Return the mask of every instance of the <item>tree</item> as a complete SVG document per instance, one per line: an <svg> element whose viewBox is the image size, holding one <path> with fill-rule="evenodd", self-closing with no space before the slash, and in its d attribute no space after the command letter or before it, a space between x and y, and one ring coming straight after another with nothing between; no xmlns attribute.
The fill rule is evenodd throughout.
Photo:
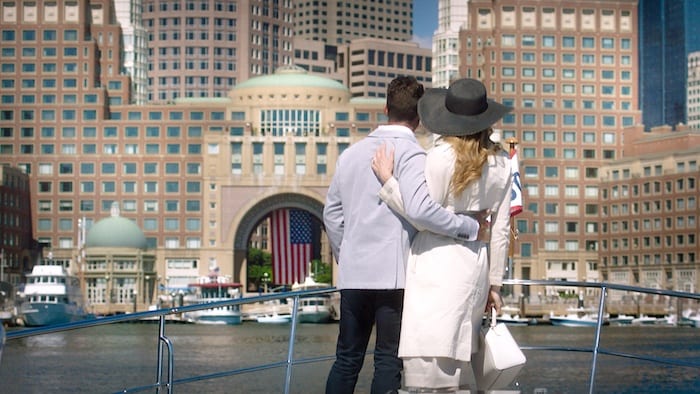
<svg viewBox="0 0 700 394"><path fill-rule="evenodd" d="M259 290L262 286L262 279L266 272L271 281L273 279L272 274L271 254L262 250L255 248L249 248L247 258L247 274L248 290ZM252 283L255 287L250 287Z"/></svg>
<svg viewBox="0 0 700 394"><path fill-rule="evenodd" d="M311 270L314 275L314 281L321 283L332 283L332 275L331 266L327 263L321 261L321 260L316 259L311 261Z"/></svg>

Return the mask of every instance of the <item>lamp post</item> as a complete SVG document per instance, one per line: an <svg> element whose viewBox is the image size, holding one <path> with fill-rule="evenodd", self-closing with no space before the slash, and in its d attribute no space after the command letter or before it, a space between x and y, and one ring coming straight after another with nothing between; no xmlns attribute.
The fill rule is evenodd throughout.
<svg viewBox="0 0 700 394"><path fill-rule="evenodd" d="M135 288L132 293L133 301L133 312L135 313L137 310L137 298L138 292Z"/></svg>
<svg viewBox="0 0 700 394"><path fill-rule="evenodd" d="M266 271L265 273L264 271L262 280L263 282L263 289L266 294L268 291L269 274Z"/></svg>

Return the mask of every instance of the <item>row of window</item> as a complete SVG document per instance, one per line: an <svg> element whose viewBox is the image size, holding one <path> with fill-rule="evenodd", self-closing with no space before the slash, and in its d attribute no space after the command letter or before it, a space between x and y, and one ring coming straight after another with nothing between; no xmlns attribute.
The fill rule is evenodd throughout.
<svg viewBox="0 0 700 394"><path fill-rule="evenodd" d="M57 42L59 34L57 30L51 29L40 30L40 33L32 29L24 29L19 32L15 30L2 30L1 35L1 40L7 43L16 41L19 33L21 42L34 42L38 41L38 37L41 36L41 40L45 42ZM78 31L73 29L62 30L62 40L65 42L75 42L79 41L78 36Z"/></svg>
<svg viewBox="0 0 700 394"><path fill-rule="evenodd" d="M422 71L430 72L432 59L430 56L414 55L380 50L368 49L366 54L367 64L369 65L383 67L394 67L402 69ZM358 51L353 51L351 55L363 54L364 50L360 50Z"/></svg>
<svg viewBox="0 0 700 394"><path fill-rule="evenodd" d="M170 2L162 1L157 4L157 10L156 8L156 4L150 2L145 5L145 11L150 13L158 11L178 11L182 10L189 11L206 11L210 9L210 1L206 0L194 1L196 0L184 0L184 6L181 5L182 1L174 1ZM237 10L237 6L235 2L224 2L216 1L213 6L213 10L217 11L236 12Z"/></svg>
<svg viewBox="0 0 700 394"><path fill-rule="evenodd" d="M14 63L2 63L0 66L0 72L5 73L14 73L18 68L22 74L29 74L37 72L37 63L22 63L18 65ZM41 63L41 72L44 74L58 74L58 67L57 63L46 62L48 63ZM67 62L62 64L62 74L78 73L78 67L77 63Z"/></svg>
<svg viewBox="0 0 700 394"><path fill-rule="evenodd" d="M650 182L646 182L641 185L642 195L656 195L666 193L676 193L695 190L696 186L696 179L692 177L676 179L675 184L675 190L673 186L675 182L667 181L665 183L665 187L662 192L661 181ZM610 198L624 198L629 196L629 190L632 189L632 196L636 197L640 195L640 185L617 185L611 187L608 194L608 189L603 189L603 198L607 199L610 194Z"/></svg>
<svg viewBox="0 0 700 394"><path fill-rule="evenodd" d="M182 20L184 19L184 24L189 30L193 27L204 27L210 25L210 18L205 16L201 16L199 17L177 17L167 18L165 17L157 18L157 26L161 27L174 26L183 26ZM219 27L225 27L236 28L237 23L235 18L213 18L213 25ZM145 26L152 29L156 25L155 18L144 18L143 23Z"/></svg>
<svg viewBox="0 0 700 394"><path fill-rule="evenodd" d="M177 249L181 248L181 242L180 237L174 236L166 236L163 245L166 249ZM75 247L74 237L68 236L64 237L58 237L58 243L57 248L64 249L71 249ZM185 237L184 247L188 249L197 249L201 248L202 242L200 237ZM44 237L40 236L38 239L39 244L46 248L50 248L54 247L51 237ZM146 237L147 248L154 249L158 247L158 239L155 237ZM216 241L214 239L210 239L208 245L212 247L216 245Z"/></svg>
<svg viewBox="0 0 700 394"><path fill-rule="evenodd" d="M154 181L144 181L140 193L145 194L158 194L161 187L166 194L172 194L181 193L181 181L166 181L162 182ZM75 192L74 181L58 181L56 190L60 193L71 193ZM201 183L196 181L186 181L184 191L189 194L201 194ZM54 182L46 181L38 181L38 194L49 194L53 193ZM82 181L78 183L80 187L79 193L83 194L96 192L94 181ZM105 181L101 183L102 187L102 192L111 192L116 193L117 189L117 183ZM137 194L137 186L136 182L125 182L122 187L132 191L125 192Z"/></svg>
<svg viewBox="0 0 700 394"><path fill-rule="evenodd" d="M675 228L674 225L674 221L672 217L666 217L665 220L658 218L650 219L652 218L638 220L636 219L631 221L631 230L635 232L644 231L651 231L681 229L694 229L696 225L696 217L692 215L688 216L677 216L675 219ZM630 231L630 221L611 221L608 226L607 222L602 223L601 226L602 233L608 233L609 228L611 233L625 232L626 233ZM661 224L665 221L665 225Z"/></svg>
<svg viewBox="0 0 700 394"><path fill-rule="evenodd" d="M15 152L15 146L11 144L0 144L0 153L5 154L14 154L33 155L38 153L44 155L51 155L55 154L68 155L75 155L80 154L93 155L97 154L110 155L124 154L133 155L141 154L141 148L139 144L125 144L122 151L118 144L102 144L99 150L97 144L81 144L82 149L79 154L77 144L60 144L60 150L57 150L55 144L40 144L37 152L34 144L19 144L19 152ZM163 149L160 144L146 144L143 148L145 154L159 154L178 155L183 154L183 150L181 144L166 144ZM202 148L200 144L188 144L184 153L189 155L202 155ZM214 154L218 153L218 148L216 144L210 144L208 152Z"/></svg>
<svg viewBox="0 0 700 394"><path fill-rule="evenodd" d="M580 85L563 83L558 86L560 86L560 94L572 95L577 94L577 86L580 88L578 94L585 95L596 95L612 97L623 96L627 97L632 95L632 86L619 86L619 93L614 85L603 85L599 86L592 84L588 85L584 84ZM519 91L520 93L535 94L539 93L544 94L549 94L553 95L558 93L557 88L557 84L553 83L542 83L538 84L533 82L523 82L519 83L520 89L516 90L517 84L514 82L501 82L501 91L504 93L513 93Z"/></svg>
<svg viewBox="0 0 700 394"><path fill-rule="evenodd" d="M662 264L662 254L656 254L652 255L648 254L642 255L620 255L622 256L614 255L609 257L605 255L602 259L602 262L605 267L609 264L613 266L625 266L632 265L637 266L641 264L644 265L658 265ZM675 253L677 254L668 253L664 254L663 263L667 264L691 262L692 263L696 262L696 255L693 251L688 253Z"/></svg>
<svg viewBox="0 0 700 394"><path fill-rule="evenodd" d="M162 220L162 226L165 231L181 231L181 218L171 218L166 217L162 218L143 218L143 231L158 231L159 224ZM197 218L188 218L184 220L185 226L184 230L188 232L197 232L201 231L201 219ZM54 231L53 224L53 220L50 218L41 218L37 220L37 231ZM72 219L57 219L58 231L71 231L74 229Z"/></svg>
<svg viewBox="0 0 700 394"><path fill-rule="evenodd" d="M231 71L236 71L236 61L225 62L219 61L214 61L212 69L209 66L210 62L205 60L197 61L189 60L184 62L184 70L206 70ZM179 70L183 69L180 61L176 60L171 61L159 61L156 68L153 62L148 62L148 71L161 70ZM198 84L208 84L208 77L185 77L187 86L192 86ZM218 85L225 81L228 81L229 87L234 85L235 78L229 78L213 77L214 81L219 83ZM149 78L149 85L152 85L153 78Z"/></svg>
<svg viewBox="0 0 700 394"><path fill-rule="evenodd" d="M41 59L52 58L56 58L58 55L58 49L54 47L43 47L41 50ZM11 59L17 56L16 48L12 47L3 47L0 51L0 58L5 59ZM28 58L37 59L37 48L33 47L21 47L21 58ZM67 58L76 58L78 55L78 47L62 47L62 57ZM84 48L84 56L88 57L88 48Z"/></svg>
<svg viewBox="0 0 700 394"><path fill-rule="evenodd" d="M22 104L32 104L37 103L40 96L40 102L43 104L57 104L59 97L58 95L51 93L46 93L39 96L32 94L20 94ZM78 98L76 94L68 93L60 95L61 103L64 104L78 104ZM83 94L82 104L93 104L98 103L98 94ZM3 104L14 104L16 95L12 94L2 94L0 97L0 102ZM11 81L4 79L0 81L0 86L4 87L5 81ZM8 84L13 86L14 82L7 82ZM3 116L10 116L9 114L3 114Z"/></svg>
<svg viewBox="0 0 700 394"><path fill-rule="evenodd" d="M696 243L696 234L678 234L674 237L672 236L663 236L664 242L662 243L662 236L647 237L637 238L632 238L632 248L636 249L640 248L640 244L642 249L659 248L680 248L686 246L694 246ZM613 239L611 242L611 250L630 250L630 241L626 238L621 239ZM608 245L607 240L603 240L601 243L602 250L607 251L608 249ZM673 242L675 238L675 243Z"/></svg>
<svg viewBox="0 0 700 394"><path fill-rule="evenodd" d="M596 70L592 69L581 69L578 77L576 69L561 69L559 72L561 79L570 79L596 81ZM536 78L538 73L536 67L520 67L520 76L526 78ZM600 74L599 79L603 81L612 81L616 80L616 70L597 70ZM540 68L541 77L548 79L557 78L557 68L549 67ZM501 68L501 76L505 78L515 78L518 74L515 67L510 67L506 66ZM632 81L631 71L627 70L619 70L619 81Z"/></svg>
<svg viewBox="0 0 700 394"><path fill-rule="evenodd" d="M142 213L160 213L159 200L143 200ZM181 208L181 200L165 200L163 203L163 212L180 212ZM127 212L137 212L138 200L125 199L120 201L120 210ZM185 212L201 212L201 200L184 200ZM82 212L91 212L95 211L95 200L89 199L81 199L79 203L79 210ZM53 200L40 200L38 202L38 212L44 213L53 212ZM59 200L57 212L73 212L73 200ZM105 199L100 201L101 207L100 212L109 212L115 200ZM62 224L59 228L64 229L72 229L72 219L59 219L65 223L70 223L70 228L65 228ZM123 190L131 190L131 187L124 187ZM212 203L212 210L216 207L216 203ZM125 191L125 193L134 193L129 191Z"/></svg>
<svg viewBox="0 0 700 394"><path fill-rule="evenodd" d="M181 175L181 163L177 162L167 162L165 163L149 162L142 163L142 168L139 172L139 164L134 162L125 162L121 164L121 170L120 175L158 175L161 171L165 174L170 175ZM97 166L99 166L101 175L113 175L117 173L118 164L113 162L103 162L99 163L87 162L81 162L80 164L68 163L58 163L56 166L60 175L68 175L78 172L73 168L79 166L80 174L85 175L95 175ZM182 166L186 169L185 173L197 175L201 174L201 163L187 163ZM39 175L52 175L54 172L54 163L39 163ZM159 169L162 165L162 170Z"/></svg>
<svg viewBox="0 0 700 394"><path fill-rule="evenodd" d="M565 36L561 37L561 44L558 45L556 36L548 35L543 35L539 37L539 48L563 48L576 49L576 37L570 36ZM616 47L616 39L613 37L601 37L599 40L598 49L613 50L618 49L628 51L632 51L632 42L631 38L619 38L619 48ZM530 48L537 47L537 43L538 39L536 35L524 34L520 36L520 42L519 47L524 48ZM579 48L584 49L597 49L596 44L597 39L593 37L584 36L580 38ZM505 48L517 46L517 39L515 34L503 34L501 37L501 47ZM471 39L468 38L466 46L471 47Z"/></svg>

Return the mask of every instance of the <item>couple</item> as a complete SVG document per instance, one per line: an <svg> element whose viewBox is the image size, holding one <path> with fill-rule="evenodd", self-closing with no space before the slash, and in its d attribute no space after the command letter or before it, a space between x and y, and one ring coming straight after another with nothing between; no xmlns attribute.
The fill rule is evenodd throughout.
<svg viewBox="0 0 700 394"><path fill-rule="evenodd" d="M500 289L508 249L510 196L512 177L507 155L489 139L492 125L511 109L487 98L483 83L470 79L457 80L447 89L431 89L424 94L422 86L413 77L398 77L389 84L385 111L389 121L349 148L339 157L324 209L324 223L339 270L337 285L341 292L339 333L335 360L326 385L326 393L353 393L373 328L376 323L375 367L371 390L373 394L396 393L401 386L401 372L404 368L404 386L412 392L431 391L453 392L472 384L473 376L469 362L478 345L478 334L486 304L501 308ZM427 155L417 142L414 132L420 122L439 137Z"/></svg>

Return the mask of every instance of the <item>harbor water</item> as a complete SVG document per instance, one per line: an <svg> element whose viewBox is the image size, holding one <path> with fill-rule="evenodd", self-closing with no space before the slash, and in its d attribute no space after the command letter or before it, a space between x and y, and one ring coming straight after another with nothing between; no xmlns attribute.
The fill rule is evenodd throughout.
<svg viewBox="0 0 700 394"><path fill-rule="evenodd" d="M155 383L158 324L116 324L111 325L19 339L7 342L0 363L0 393L112 393ZM287 360L289 324L276 325L246 322L239 326L175 324L166 326L166 335L172 340L174 348L174 377L178 379ZM646 361L599 355L595 393L683 393L700 392L700 370L694 368L655 364ZM527 363L512 389L525 393L587 393L593 354L584 352L526 351ZM627 327L605 326L601 338L601 348L624 353L633 353L700 362L700 329L687 327ZM276 368L253 373L226 377L174 386L175 393L282 393L284 386L286 368ZM541 346L593 347L595 329L540 325L509 328L520 345ZM330 355L334 353L338 324L302 324L297 327L294 359ZM291 393L322 393L331 361L294 365L291 380ZM369 393L373 358L368 355L355 393Z"/></svg>

